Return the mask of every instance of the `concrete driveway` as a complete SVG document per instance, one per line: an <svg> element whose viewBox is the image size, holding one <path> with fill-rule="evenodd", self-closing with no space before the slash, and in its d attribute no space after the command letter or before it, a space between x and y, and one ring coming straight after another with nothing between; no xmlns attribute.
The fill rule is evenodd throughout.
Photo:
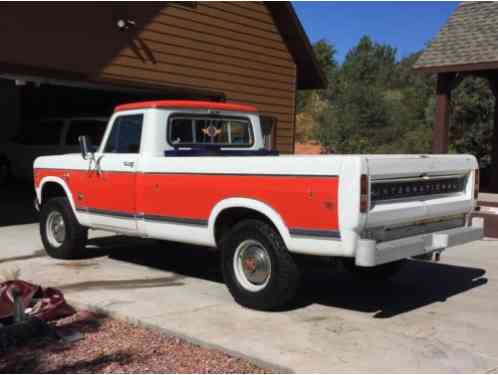
<svg viewBox="0 0 498 375"><path fill-rule="evenodd" d="M197 343L219 348L267 364L297 372L390 371L498 372L498 241L487 240L448 251L439 264L411 261L400 276L380 287L354 282L347 273L325 270L309 270L295 304L285 311L270 313L252 311L238 306L231 298L221 279L218 256L201 248L119 237L96 232L88 248L88 258L76 261L63 261L47 258L42 251L36 224L0 226L0 272L20 268L22 278L47 286L60 287L71 301L105 310L115 316L154 326Z"/></svg>

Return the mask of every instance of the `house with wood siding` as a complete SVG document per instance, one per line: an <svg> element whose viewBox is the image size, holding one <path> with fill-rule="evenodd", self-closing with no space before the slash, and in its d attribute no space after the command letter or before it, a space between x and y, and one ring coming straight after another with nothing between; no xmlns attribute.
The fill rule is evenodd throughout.
<svg viewBox="0 0 498 375"><path fill-rule="evenodd" d="M250 103L256 106L262 115L274 122L276 130L274 140L275 148L284 153L292 153L294 149L295 109L296 90L301 89L319 89L326 85L308 39L290 3L240 2L192 2L118 3L101 2L93 3L0 3L0 91L17 104L8 106L8 111L16 111L10 116L22 125L25 117L52 116L59 111L67 112L69 107L78 113L109 112L116 103L130 100L158 98L203 99Z"/></svg>

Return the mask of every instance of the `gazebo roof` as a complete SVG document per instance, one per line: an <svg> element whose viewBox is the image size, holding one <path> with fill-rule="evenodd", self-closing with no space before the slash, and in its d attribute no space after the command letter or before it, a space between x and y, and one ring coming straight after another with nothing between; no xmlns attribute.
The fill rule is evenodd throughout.
<svg viewBox="0 0 498 375"><path fill-rule="evenodd" d="M494 70L498 69L498 2L465 2L460 4L434 39L422 54L415 64L414 69L436 72L454 72L473 71Z"/></svg>

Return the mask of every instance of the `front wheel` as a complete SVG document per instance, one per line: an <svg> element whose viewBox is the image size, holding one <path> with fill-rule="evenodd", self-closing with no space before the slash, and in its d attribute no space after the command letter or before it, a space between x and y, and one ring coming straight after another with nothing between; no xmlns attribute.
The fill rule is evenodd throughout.
<svg viewBox="0 0 498 375"><path fill-rule="evenodd" d="M87 240L87 229L81 226L74 215L68 200L64 196L51 199L42 206L40 213L40 232L42 241L47 253L53 258L62 259L73 259L81 257Z"/></svg>
<svg viewBox="0 0 498 375"><path fill-rule="evenodd" d="M222 242L222 269L225 282L231 294L238 303L246 307L262 310L271 310L283 306L293 298L297 290L299 279L299 271L297 266L279 234L273 226L262 221L250 219L239 222Z"/></svg>

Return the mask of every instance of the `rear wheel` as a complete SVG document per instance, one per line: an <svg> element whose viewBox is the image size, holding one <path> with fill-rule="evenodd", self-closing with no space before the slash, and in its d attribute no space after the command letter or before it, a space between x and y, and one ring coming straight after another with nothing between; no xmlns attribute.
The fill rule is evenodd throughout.
<svg viewBox="0 0 498 375"><path fill-rule="evenodd" d="M40 216L40 232L43 244L47 252L51 257L61 259L73 259L81 257L87 240L87 229L83 227L78 223L67 198L63 197L59 197L51 199L42 205Z"/></svg>
<svg viewBox="0 0 498 375"><path fill-rule="evenodd" d="M387 263L372 267L362 267L354 265L354 259L347 258L343 260L344 267L356 277L361 280L370 281L384 281L389 279L397 274L406 262L406 260L401 260L393 262Z"/></svg>
<svg viewBox="0 0 498 375"><path fill-rule="evenodd" d="M225 282L234 299L241 305L251 308L263 310L271 310L283 306L293 298L296 292L299 280L299 271L297 266L276 229L271 225L262 221L250 219L240 222L233 229L222 241L222 269Z"/></svg>

